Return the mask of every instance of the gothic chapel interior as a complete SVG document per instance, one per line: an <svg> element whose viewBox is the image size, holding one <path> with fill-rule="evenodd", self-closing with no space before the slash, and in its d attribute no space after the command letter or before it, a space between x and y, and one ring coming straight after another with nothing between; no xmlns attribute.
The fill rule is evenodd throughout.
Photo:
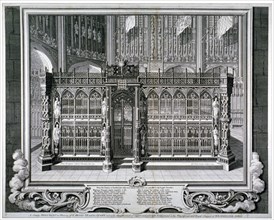
<svg viewBox="0 0 274 220"><path fill-rule="evenodd" d="M241 16L185 15L150 15L29 15L31 71L31 138L41 141L41 152L37 158L43 171L53 169L64 162L76 165L79 161L86 163L86 169L102 169L107 172L126 167L138 172L148 169L182 169L183 164L191 163L192 167L210 166L214 169L232 170L235 162L235 156L230 147L230 131L235 127L242 127L244 123L244 88L242 68L243 21Z"/></svg>

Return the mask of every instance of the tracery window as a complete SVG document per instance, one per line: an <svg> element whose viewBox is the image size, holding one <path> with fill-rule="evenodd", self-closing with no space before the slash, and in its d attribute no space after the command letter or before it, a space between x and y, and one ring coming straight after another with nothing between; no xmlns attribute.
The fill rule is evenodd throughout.
<svg viewBox="0 0 274 220"><path fill-rule="evenodd" d="M62 114L64 114L73 115L74 113L74 96L68 91L67 91L63 94L62 99Z"/></svg>
<svg viewBox="0 0 274 220"><path fill-rule="evenodd" d="M101 96L98 92L94 91L93 91L90 96L90 100L89 107L90 111L89 114L94 115L100 115L101 113Z"/></svg>
<svg viewBox="0 0 274 220"><path fill-rule="evenodd" d="M201 117L205 117L213 115L212 114L212 99L210 95L206 92L205 92L201 94L200 101L201 102L200 109L200 113Z"/></svg>
<svg viewBox="0 0 274 220"><path fill-rule="evenodd" d="M82 91L80 91L76 96L76 104L75 106L76 114L87 114L88 112L88 96Z"/></svg>
<svg viewBox="0 0 274 220"><path fill-rule="evenodd" d="M153 117L159 114L159 103L158 96L155 92L151 92L153 93L150 93L147 100L148 100L148 115Z"/></svg>
<svg viewBox="0 0 274 220"><path fill-rule="evenodd" d="M171 95L167 92L165 92L167 91L163 92L161 96L160 103L161 114L167 115L171 115L172 109L172 99Z"/></svg>
<svg viewBox="0 0 274 220"><path fill-rule="evenodd" d="M198 96L195 92L191 91L190 91L187 97L187 115L191 117L194 116L199 116L199 100Z"/></svg>
<svg viewBox="0 0 274 220"><path fill-rule="evenodd" d="M174 104L173 113L176 119L177 118L181 118L185 116L186 112L186 102L185 97L180 91L176 93L175 92L174 99Z"/></svg>

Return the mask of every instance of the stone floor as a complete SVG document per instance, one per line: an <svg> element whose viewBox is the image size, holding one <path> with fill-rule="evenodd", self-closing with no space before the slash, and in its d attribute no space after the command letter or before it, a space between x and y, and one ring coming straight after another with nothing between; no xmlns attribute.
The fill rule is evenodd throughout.
<svg viewBox="0 0 274 220"><path fill-rule="evenodd" d="M108 181L127 181L130 177L135 176L140 176L146 179L146 181L203 181L201 182L210 181L217 182L222 181L226 181L230 182L243 180L243 168L242 164L243 160L243 145L241 141L240 142L241 137L240 130L232 131L232 134L237 134L237 138L233 137L231 139L231 146L232 150L236 157L236 165L234 169L228 172L223 170L205 169L201 170L197 169L171 170L146 170L139 173L134 173L131 168L117 169L110 173L106 173L101 170L53 170L41 172L41 167L37 160L40 150L40 148L32 152L31 175L31 181L45 181L49 182L54 181L83 181L87 182ZM37 144L37 142L33 142L33 144Z"/></svg>

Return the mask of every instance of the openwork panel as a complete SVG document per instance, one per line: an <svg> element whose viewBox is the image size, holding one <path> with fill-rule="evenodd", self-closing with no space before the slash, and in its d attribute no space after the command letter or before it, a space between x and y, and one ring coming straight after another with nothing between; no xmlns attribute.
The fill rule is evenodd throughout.
<svg viewBox="0 0 274 220"><path fill-rule="evenodd" d="M173 154L176 155L186 155L186 124L175 124L174 126L173 149Z"/></svg>
<svg viewBox="0 0 274 220"><path fill-rule="evenodd" d="M81 91L77 93L75 103L75 109L76 117L78 118L82 118L87 117L88 109L88 98L87 94L82 91Z"/></svg>
<svg viewBox="0 0 274 220"><path fill-rule="evenodd" d="M171 155L172 153L172 125L168 124L161 124L160 127L160 154L163 155Z"/></svg>
<svg viewBox="0 0 274 220"><path fill-rule="evenodd" d="M147 151L149 154L156 155L159 153L159 125L157 124L148 124L148 147Z"/></svg>
<svg viewBox="0 0 274 220"><path fill-rule="evenodd" d="M161 94L160 99L160 113L161 119L166 118L164 119L168 119L172 118L172 96L166 91L165 91Z"/></svg>
<svg viewBox="0 0 274 220"><path fill-rule="evenodd" d="M186 99L183 93L179 91L177 91L174 96L173 99L173 115L174 119L185 119L186 117Z"/></svg>
<svg viewBox="0 0 274 220"><path fill-rule="evenodd" d="M191 119L198 119L199 117L199 96L194 91L190 91L187 96L187 117Z"/></svg>
<svg viewBox="0 0 274 220"><path fill-rule="evenodd" d="M94 91L92 92L91 93L89 99L89 115L91 118L95 118L100 117L101 113L101 105L102 99L101 101L101 96L98 92Z"/></svg>
<svg viewBox="0 0 274 220"><path fill-rule="evenodd" d="M189 155L198 155L200 154L199 143L199 124L192 124L187 127L187 151Z"/></svg>
<svg viewBox="0 0 274 220"><path fill-rule="evenodd" d="M200 118L203 119L208 119L212 118L212 98L208 92L203 92L200 97Z"/></svg>
<svg viewBox="0 0 274 220"><path fill-rule="evenodd" d="M159 99L158 95L154 92L151 92L148 96L147 100L148 106L148 118L151 119L155 119L159 117Z"/></svg>
<svg viewBox="0 0 274 220"><path fill-rule="evenodd" d="M66 117L73 117L74 113L74 97L72 93L68 91L64 91L66 92L62 95L61 103L62 107L62 115Z"/></svg>
<svg viewBox="0 0 274 220"><path fill-rule="evenodd" d="M238 58L238 48L239 16L203 16L203 20L204 26L203 24L205 34L203 43L205 46L205 58L206 62L237 62Z"/></svg>
<svg viewBox="0 0 274 220"><path fill-rule="evenodd" d="M88 141L89 145L88 152L89 154L93 154L98 155L100 153L101 139L101 131L102 129L100 125L99 124L91 123L90 122L89 131L89 137Z"/></svg>
<svg viewBox="0 0 274 220"><path fill-rule="evenodd" d="M77 124L75 127L75 154L78 155L87 155L88 149L87 150L88 144L88 127L87 123L83 124L82 122L81 124Z"/></svg>
<svg viewBox="0 0 274 220"><path fill-rule="evenodd" d="M200 130L200 144L201 152L202 156L204 154L208 155L213 154L213 149L212 132L212 126L206 125L201 125Z"/></svg>
<svg viewBox="0 0 274 220"><path fill-rule="evenodd" d="M61 140L62 152L65 156L66 154L70 155L73 155L75 151L74 150L74 126L72 125L62 125L61 130Z"/></svg>

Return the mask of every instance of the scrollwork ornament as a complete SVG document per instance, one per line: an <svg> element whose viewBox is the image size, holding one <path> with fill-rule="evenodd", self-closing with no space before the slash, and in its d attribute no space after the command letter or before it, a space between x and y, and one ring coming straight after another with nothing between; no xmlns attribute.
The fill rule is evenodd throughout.
<svg viewBox="0 0 274 220"><path fill-rule="evenodd" d="M17 206L21 209L28 211L34 211L38 212L43 211L53 212L58 210L64 208L69 211L77 212L83 208L89 200L89 188L86 187L82 192L53 192L46 190L43 192L30 192L24 189L24 183L29 177L28 162L25 158L21 150L16 150L13 155L14 162L13 169L16 173L12 179L10 180L9 185L11 188L11 193L9 196L9 201Z"/></svg>
<svg viewBox="0 0 274 220"><path fill-rule="evenodd" d="M256 207L255 203L259 201L259 197L258 193L263 193L265 186L264 182L259 177L263 171L263 166L259 159L259 155L254 151L253 156L251 163L252 186L252 191L248 192L236 192L232 190L228 192L221 193L217 192L195 192L191 193L187 187L183 188L182 195L183 206L182 211L185 213L195 213L202 212L208 209L213 209L219 212L224 213L234 213L239 211L240 209L244 211L249 212L253 211Z"/></svg>
<svg viewBox="0 0 274 220"><path fill-rule="evenodd" d="M10 202L18 206L20 209L28 211L45 212L55 212L61 209L62 211L83 213L92 212L99 208L108 208L115 214L132 213L125 207L97 206L87 207L91 198L90 188L86 186L82 191L65 192L45 190L40 192L31 191L31 188L25 187L25 182L29 177L28 162L25 158L21 150L16 150L12 156L14 160L13 170L15 173L14 177L10 180L9 185L11 189L11 193L8 198ZM260 162L258 153L253 153L250 170L252 178L252 189L246 192L240 191L217 192L203 191L198 191L192 192L187 186L183 186L182 193L182 206L165 206L156 207L152 206L141 212L147 211L148 213L160 214L163 209L174 209L183 214L189 214L203 212L210 212L214 210L221 213L234 213L242 210L245 212L250 212L256 209L256 204L259 200L259 196L258 194L263 192L265 188L265 183L259 177L263 172L263 164ZM128 183L130 187L139 187L147 185L145 178L136 176L129 179Z"/></svg>
<svg viewBox="0 0 274 220"><path fill-rule="evenodd" d="M145 179L141 177L136 176L134 177L133 177L128 180L128 184L132 187L139 187L144 186L146 185L146 181Z"/></svg>

